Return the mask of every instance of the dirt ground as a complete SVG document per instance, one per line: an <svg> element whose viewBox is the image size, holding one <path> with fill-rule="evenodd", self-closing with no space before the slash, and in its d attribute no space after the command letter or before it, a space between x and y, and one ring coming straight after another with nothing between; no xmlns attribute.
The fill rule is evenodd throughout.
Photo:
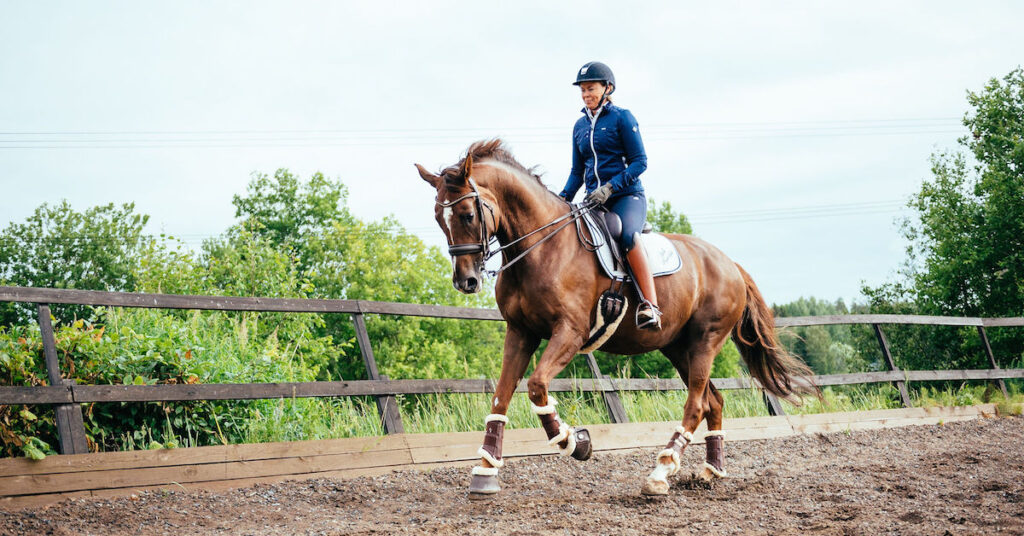
<svg viewBox="0 0 1024 536"><path fill-rule="evenodd" d="M501 474L504 489L493 501L467 501L468 468L400 472L379 477L344 480L317 480L257 486L225 492L144 493L131 498L70 500L48 508L0 512L0 535L54 534L139 535L221 534L253 535L276 534L334 535L339 534L595 535L756 534L1024 534L1024 418L1015 417L864 432L794 437L785 439L726 443L728 478L708 487L692 479L704 457L702 444L686 451L683 472L667 498L647 499L637 493L644 477L651 469L656 449L623 453L597 453L586 463L558 457L511 459Z"/></svg>

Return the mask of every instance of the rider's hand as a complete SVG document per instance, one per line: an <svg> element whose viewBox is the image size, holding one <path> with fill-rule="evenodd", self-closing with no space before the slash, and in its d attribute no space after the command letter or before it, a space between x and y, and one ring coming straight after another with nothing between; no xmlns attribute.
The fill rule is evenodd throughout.
<svg viewBox="0 0 1024 536"><path fill-rule="evenodd" d="M604 204L609 199L613 192L612 184L606 184L588 194L584 201L589 204L589 203Z"/></svg>

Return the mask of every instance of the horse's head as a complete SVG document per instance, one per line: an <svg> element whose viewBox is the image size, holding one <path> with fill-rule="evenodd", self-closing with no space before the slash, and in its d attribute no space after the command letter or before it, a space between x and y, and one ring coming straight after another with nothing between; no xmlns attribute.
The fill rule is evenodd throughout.
<svg viewBox="0 0 1024 536"><path fill-rule="evenodd" d="M460 163L446 169L438 176L415 164L421 177L436 189L435 218L445 234L453 264L453 283L456 289L464 293L471 294L481 290L488 244L496 229L498 220L495 197L472 176L473 161L471 153Z"/></svg>

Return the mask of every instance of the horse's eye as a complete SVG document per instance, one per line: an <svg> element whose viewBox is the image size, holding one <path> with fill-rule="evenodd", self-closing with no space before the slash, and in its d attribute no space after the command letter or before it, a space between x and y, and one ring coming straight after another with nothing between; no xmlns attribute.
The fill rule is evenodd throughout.
<svg viewBox="0 0 1024 536"><path fill-rule="evenodd" d="M473 213L469 213L461 216L463 222L467 224L472 223L474 217Z"/></svg>

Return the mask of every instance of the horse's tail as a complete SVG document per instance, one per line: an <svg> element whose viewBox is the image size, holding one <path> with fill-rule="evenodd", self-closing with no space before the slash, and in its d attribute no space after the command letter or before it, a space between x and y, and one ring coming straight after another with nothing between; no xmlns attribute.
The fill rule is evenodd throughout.
<svg viewBox="0 0 1024 536"><path fill-rule="evenodd" d="M820 392L809 378L814 373L799 358L789 353L780 343L775 329L773 314L751 277L742 267L737 264L746 285L746 305L741 321L734 327L732 337L752 376L756 378L762 388L777 396L799 404L801 394L814 394L820 397Z"/></svg>

